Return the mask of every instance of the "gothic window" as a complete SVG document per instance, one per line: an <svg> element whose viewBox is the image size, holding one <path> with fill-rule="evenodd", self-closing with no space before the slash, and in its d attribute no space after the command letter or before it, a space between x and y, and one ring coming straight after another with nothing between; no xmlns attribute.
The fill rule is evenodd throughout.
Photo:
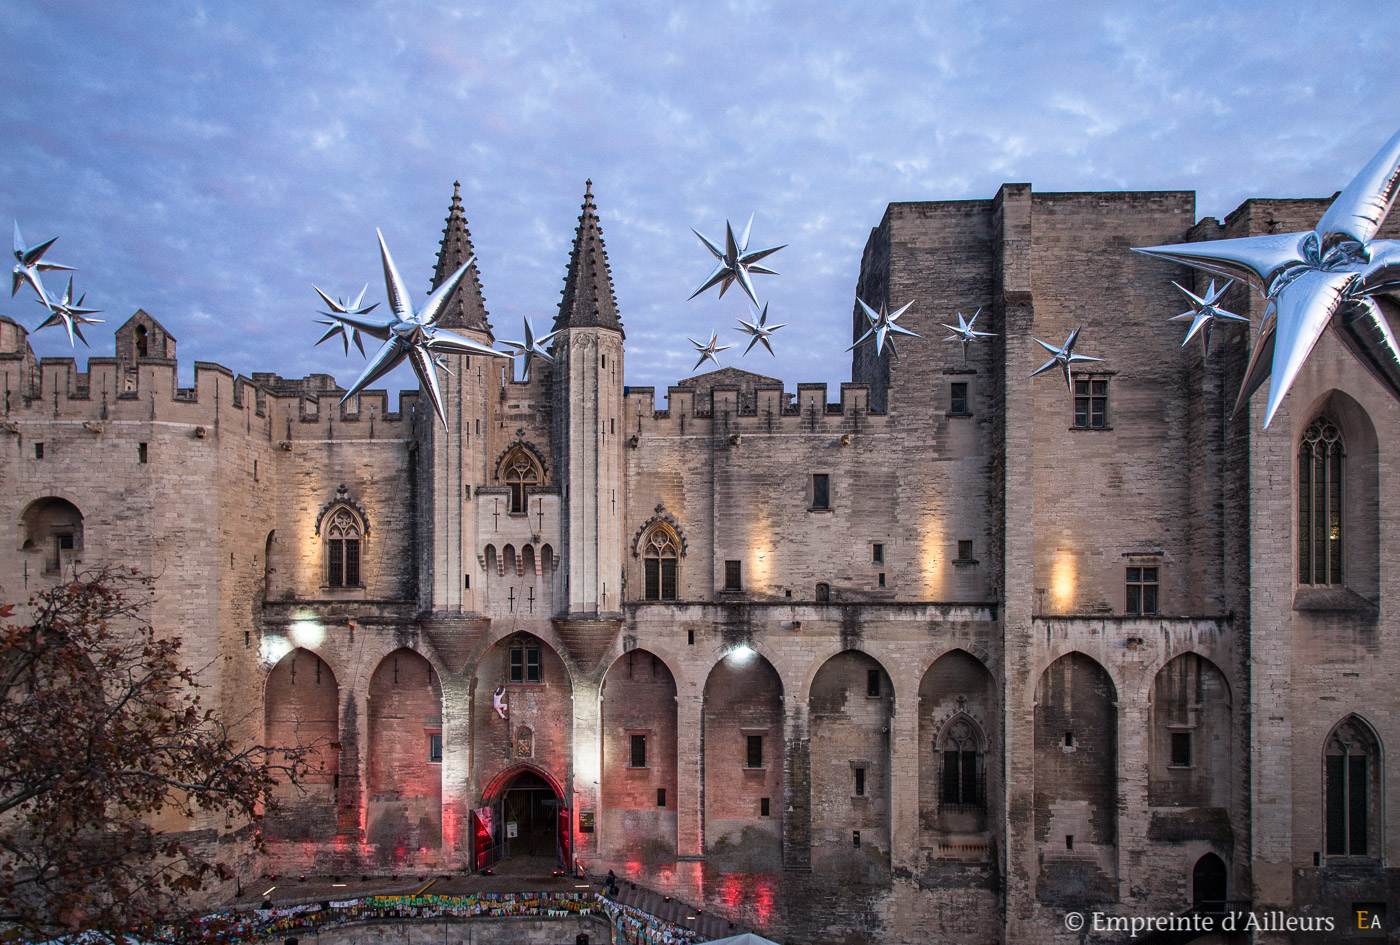
<svg viewBox="0 0 1400 945"><path fill-rule="evenodd" d="M1355 718L1349 718L1336 728L1327 740L1324 763L1325 817L1325 848L1328 856L1375 856L1379 850L1379 754L1376 741L1367 726Z"/></svg>
<svg viewBox="0 0 1400 945"><path fill-rule="evenodd" d="M976 728L967 717L959 717L946 727L941 742L943 769L941 798L944 806L981 807L984 801L981 742Z"/></svg>
<svg viewBox="0 0 1400 945"><path fill-rule="evenodd" d="M665 522L657 522L643 539L643 555L645 571L645 600L677 600L677 567L680 542L673 529Z"/></svg>
<svg viewBox="0 0 1400 945"><path fill-rule="evenodd" d="M498 470L498 475L505 483L509 491L509 504L508 513L513 514L526 514L528 510L528 494L530 490L540 485L543 480L542 467L530 451L522 445L518 445L505 455Z"/></svg>
<svg viewBox="0 0 1400 945"><path fill-rule="evenodd" d="M1299 584L1334 585L1343 583L1343 554L1342 487L1345 450L1339 427L1326 417L1318 417L1305 430L1299 450Z"/></svg>
<svg viewBox="0 0 1400 945"><path fill-rule="evenodd" d="M330 588L362 587L361 568L361 551L365 529L359 515L348 506L341 505L330 510L323 520L322 529L326 544L326 583Z"/></svg>

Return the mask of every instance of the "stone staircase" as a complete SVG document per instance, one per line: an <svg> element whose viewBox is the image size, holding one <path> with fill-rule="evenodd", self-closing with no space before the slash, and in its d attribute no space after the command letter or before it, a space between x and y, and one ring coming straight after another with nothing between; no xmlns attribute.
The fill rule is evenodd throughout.
<svg viewBox="0 0 1400 945"><path fill-rule="evenodd" d="M618 878L618 896L612 898L618 903L635 908L681 927L699 932L701 943L736 935L749 931L719 915L704 911L675 897L665 895L625 879Z"/></svg>

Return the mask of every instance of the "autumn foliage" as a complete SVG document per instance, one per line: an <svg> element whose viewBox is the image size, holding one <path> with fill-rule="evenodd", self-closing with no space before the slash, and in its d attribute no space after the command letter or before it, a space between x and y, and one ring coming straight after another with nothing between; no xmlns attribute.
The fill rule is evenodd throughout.
<svg viewBox="0 0 1400 945"><path fill-rule="evenodd" d="M236 744L223 723L201 703L197 671L181 664L179 639L159 636L142 616L152 593L151 581L137 572L108 570L90 573L32 597L26 607L0 606L0 892L0 935L35 940L86 931L109 936L163 937L167 922L178 926L202 890L232 875L227 863L257 840L252 825L271 801L271 789L279 779L298 777L301 754L266 749Z"/></svg>

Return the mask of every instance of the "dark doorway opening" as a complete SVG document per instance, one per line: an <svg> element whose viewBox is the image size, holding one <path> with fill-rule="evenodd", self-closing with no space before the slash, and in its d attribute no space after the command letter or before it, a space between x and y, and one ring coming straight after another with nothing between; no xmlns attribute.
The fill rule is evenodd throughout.
<svg viewBox="0 0 1400 945"><path fill-rule="evenodd" d="M516 776L503 793L503 816L506 827L506 840L507 856L551 856L557 853L558 816L559 798L550 784L537 774L527 771Z"/></svg>
<svg viewBox="0 0 1400 945"><path fill-rule="evenodd" d="M1193 905L1223 902L1228 899L1228 876L1226 867L1222 859L1213 853L1207 853L1196 862L1193 871Z"/></svg>

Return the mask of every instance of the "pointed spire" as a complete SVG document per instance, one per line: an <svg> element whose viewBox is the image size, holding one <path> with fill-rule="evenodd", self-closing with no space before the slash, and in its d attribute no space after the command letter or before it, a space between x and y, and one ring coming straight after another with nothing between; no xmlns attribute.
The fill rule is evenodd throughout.
<svg viewBox="0 0 1400 945"><path fill-rule="evenodd" d="M477 266L473 265L447 302L437 324L444 328L477 330L491 333ZM454 181L454 191L432 282L432 288L436 289L465 261L473 255L474 251L460 197L460 181Z"/></svg>
<svg viewBox="0 0 1400 945"><path fill-rule="evenodd" d="M585 197L565 280L559 312L553 326L554 330L581 327L600 327L622 332L613 285L590 179L586 183Z"/></svg>

